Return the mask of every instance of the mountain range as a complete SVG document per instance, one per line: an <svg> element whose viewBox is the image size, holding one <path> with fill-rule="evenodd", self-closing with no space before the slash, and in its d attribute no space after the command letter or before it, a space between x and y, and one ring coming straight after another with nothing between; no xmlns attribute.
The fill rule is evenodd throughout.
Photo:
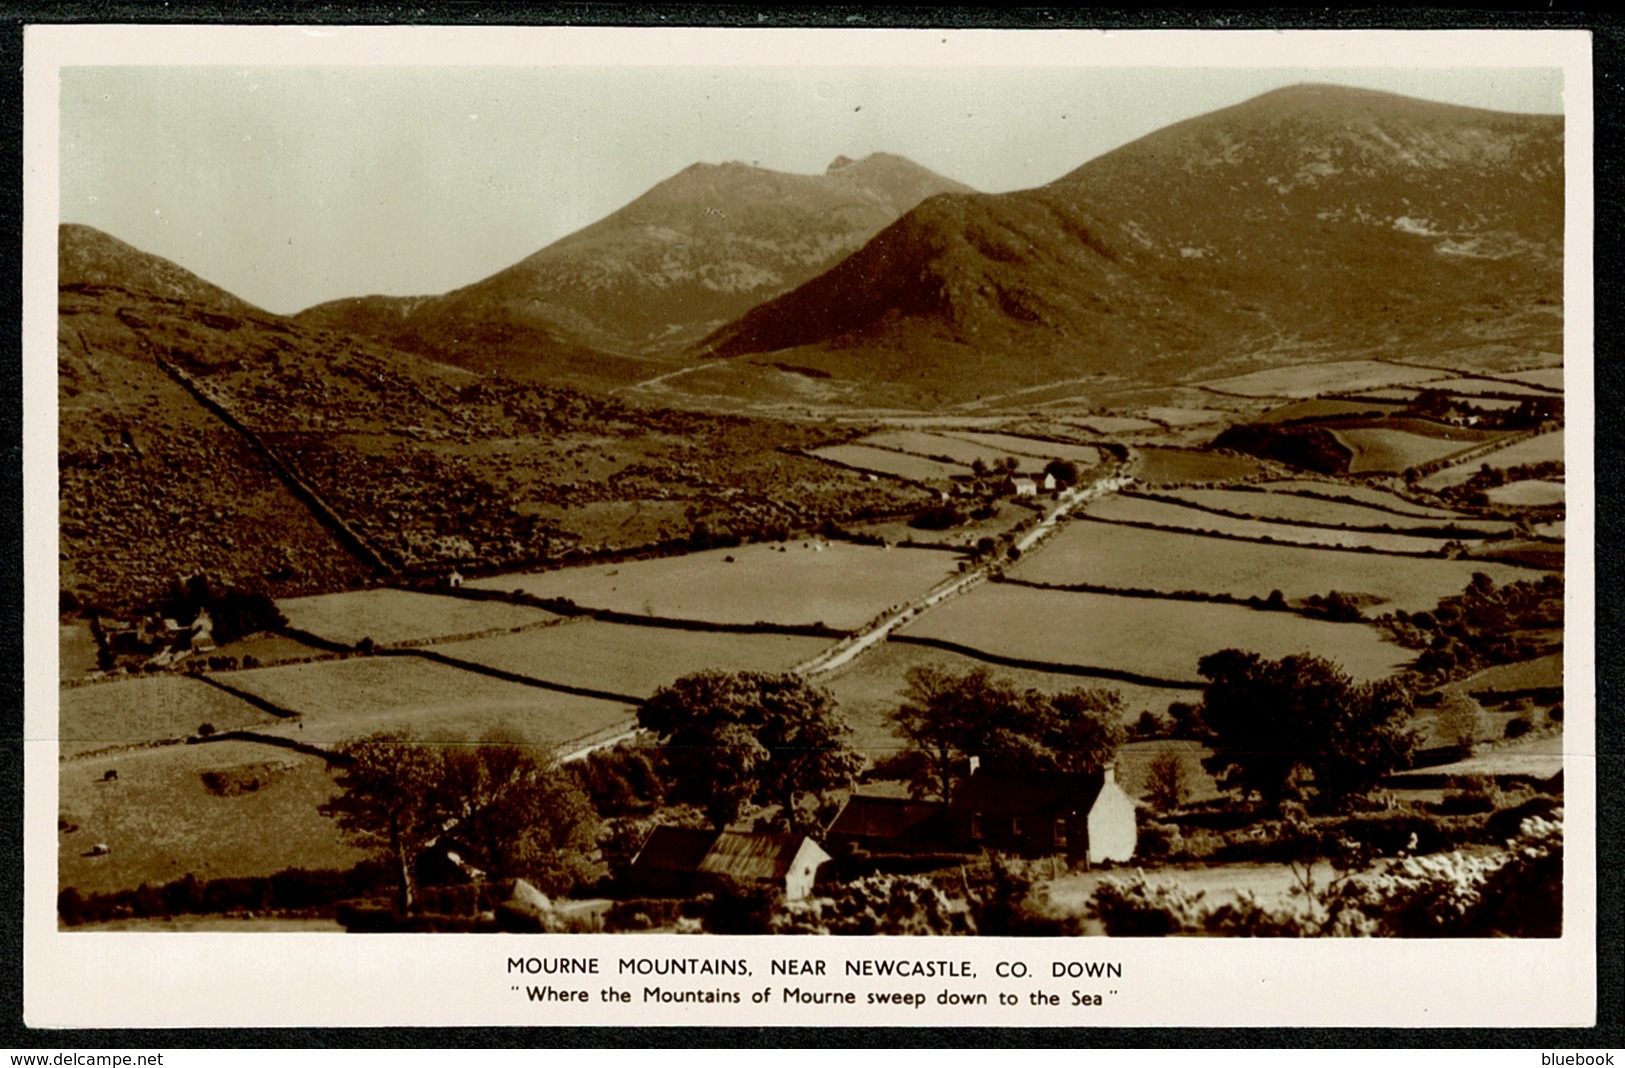
<svg viewBox="0 0 1625 1068"><path fill-rule="evenodd" d="M707 357L763 355L860 384L862 395L921 405L950 403L1041 383L1108 375L1162 383L1303 360L1379 355L1449 363L1452 352L1502 344L1560 351L1563 229L1562 117L1489 112L1340 87L1311 85L1284 89L1168 127L1089 162L1045 187L1011 194L938 196L905 215L837 267L715 332L701 346Z"/></svg>
<svg viewBox="0 0 1625 1068"><path fill-rule="evenodd" d="M939 193L967 193L970 189L897 156L881 153L856 161L838 157L821 176L788 174L740 163L692 165L610 215L488 278L439 297L361 297L320 304L294 317L302 324L368 336L461 365L556 381L602 381L636 380L659 372L650 362L669 358L752 307L819 275L920 202Z"/></svg>
<svg viewBox="0 0 1625 1068"><path fill-rule="evenodd" d="M1266 367L1365 356L1465 369L1562 349L1563 118L1481 111L1338 87L1300 85L1162 129L1031 191L981 195L893 155L836 160L822 176L793 176L739 164L695 164L609 217L484 280L442 296L340 300L288 317L269 313L176 265L84 225L59 228L59 386L63 585L106 600L153 596L171 576L206 570L283 593L336 588L462 559L504 565L688 537L694 529L781 530L899 503L908 493L808 459L803 450L861 435L857 424L709 417L692 409L1028 406L1047 395L1093 405L1132 385L1191 384Z"/></svg>
<svg viewBox="0 0 1625 1068"><path fill-rule="evenodd" d="M739 163L691 165L618 211L485 279L441 296L349 298L318 305L291 318L299 326L351 335L469 369L594 391L625 389L665 404L809 399L850 406L988 403L1048 386L1189 382L1285 363L1361 356L1448 362L1493 350L1561 350L1563 187L1563 117L1491 112L1345 87L1301 84L1175 124L1103 155L1038 189L984 195L892 154L835 160L822 175L791 175ZM78 228L63 240L63 280L106 281L240 310L247 304L205 282L133 261L127 245L92 255Z"/></svg>

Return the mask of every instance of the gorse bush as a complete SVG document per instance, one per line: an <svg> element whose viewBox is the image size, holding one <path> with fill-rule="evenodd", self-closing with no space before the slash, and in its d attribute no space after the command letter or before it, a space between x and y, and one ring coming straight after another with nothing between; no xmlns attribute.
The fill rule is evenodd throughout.
<svg viewBox="0 0 1625 1068"><path fill-rule="evenodd" d="M1151 883L1143 873L1101 881L1089 905L1088 915L1100 921L1110 936L1209 934L1290 937L1323 936L1434 937L1559 937L1562 923L1562 825L1559 811L1556 818L1528 817L1503 848L1481 852L1460 851L1394 858L1368 870L1353 842L1327 874L1317 875L1313 865L1293 863L1292 904L1277 908L1266 907L1250 892L1240 893L1234 903L1209 904L1205 892L1188 890L1175 883Z"/></svg>
<svg viewBox="0 0 1625 1068"><path fill-rule="evenodd" d="M951 898L928 878L917 875L874 874L836 887L830 896L791 903L773 919L773 933L796 934L867 935L945 935L969 933L969 914L965 903Z"/></svg>

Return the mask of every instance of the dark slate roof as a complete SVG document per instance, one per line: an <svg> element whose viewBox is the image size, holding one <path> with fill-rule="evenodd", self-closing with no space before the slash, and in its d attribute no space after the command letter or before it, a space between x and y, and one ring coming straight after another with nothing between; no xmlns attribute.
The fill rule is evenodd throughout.
<svg viewBox="0 0 1625 1068"><path fill-rule="evenodd" d="M634 859L633 866L646 869L685 872L695 872L717 836L714 830L660 826L653 829L640 851Z"/></svg>
<svg viewBox="0 0 1625 1068"><path fill-rule="evenodd" d="M780 880L788 873L793 860L807 838L800 835L752 833L725 831L719 835L699 865L699 871L727 876L741 880Z"/></svg>
<svg viewBox="0 0 1625 1068"><path fill-rule="evenodd" d="M688 873L701 872L728 876L741 880L780 880L787 874L795 857L807 839L799 835L754 833L660 826L654 829L633 862L635 868Z"/></svg>
<svg viewBox="0 0 1625 1068"><path fill-rule="evenodd" d="M950 806L953 810L974 812L991 815L1024 816L1087 812L1094 804L1105 781L1101 772L1086 774L1042 773L1016 776L994 774L977 771L954 793Z"/></svg>
<svg viewBox="0 0 1625 1068"><path fill-rule="evenodd" d="M908 836L919 837L931 831L933 821L939 822L944 808L941 803L866 795L852 795L829 827L829 835L858 838L893 839Z"/></svg>

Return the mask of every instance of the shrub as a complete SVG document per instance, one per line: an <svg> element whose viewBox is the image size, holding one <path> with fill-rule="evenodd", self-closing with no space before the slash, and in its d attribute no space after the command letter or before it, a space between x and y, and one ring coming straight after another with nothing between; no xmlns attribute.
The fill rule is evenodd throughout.
<svg viewBox="0 0 1625 1068"><path fill-rule="evenodd" d="M674 926L679 920L704 915L712 900L708 895L687 899L658 899L637 898L618 901L612 904L602 920L605 932L639 931Z"/></svg>
<svg viewBox="0 0 1625 1068"><path fill-rule="evenodd" d="M762 884L722 880L702 918L703 927L707 932L719 934L771 934L774 912L780 894L775 888Z"/></svg>
<svg viewBox="0 0 1625 1068"><path fill-rule="evenodd" d="M773 931L783 934L798 933L846 935L940 935L968 933L967 913L963 902L956 902L928 879L917 875L875 874L831 888L829 896L789 904L774 918Z"/></svg>
<svg viewBox="0 0 1625 1068"><path fill-rule="evenodd" d="M1514 739L1522 737L1530 732L1534 728L1531 718L1526 714L1509 720L1505 725L1504 734L1507 739Z"/></svg>
<svg viewBox="0 0 1625 1068"><path fill-rule="evenodd" d="M1149 822L1139 827L1136 851L1139 855L1152 858L1166 858L1180 852L1185 843L1179 825L1168 823Z"/></svg>
<svg viewBox="0 0 1625 1068"><path fill-rule="evenodd" d="M1172 726L1171 720L1150 710L1144 710L1135 723L1134 734L1139 737L1147 739L1161 737L1168 734Z"/></svg>
<svg viewBox="0 0 1625 1068"><path fill-rule="evenodd" d="M1183 758L1177 751L1165 750L1157 755L1151 762L1148 769L1147 800L1158 809L1166 812L1181 808L1189 798L1191 792L1190 777Z"/></svg>
<svg viewBox="0 0 1625 1068"><path fill-rule="evenodd" d="M1202 929L1204 891L1190 891L1173 884L1151 884L1141 871L1129 878L1106 878L1100 882L1087 908L1087 915L1100 921L1108 934L1115 937L1160 936L1194 932Z"/></svg>
<svg viewBox="0 0 1625 1068"><path fill-rule="evenodd" d="M1467 814L1491 812L1503 806L1503 796L1492 775L1473 775L1447 781L1445 796L1436 808L1440 813Z"/></svg>

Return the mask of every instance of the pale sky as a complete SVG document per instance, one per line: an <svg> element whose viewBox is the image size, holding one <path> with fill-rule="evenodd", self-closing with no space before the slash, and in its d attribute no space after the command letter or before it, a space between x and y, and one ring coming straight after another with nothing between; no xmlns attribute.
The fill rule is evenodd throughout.
<svg viewBox="0 0 1625 1068"><path fill-rule="evenodd" d="M93 226L181 265L269 311L288 313L344 295L440 293L477 280L602 217L692 163L738 160L782 171L819 174L834 157L891 151L988 193L1040 186L1118 145L1176 121L1300 81L1342 83L1497 110L1562 112L1563 72L1552 68L1470 68L822 67L786 65L737 67L279 67L141 66L63 67L60 80L61 219Z"/></svg>

